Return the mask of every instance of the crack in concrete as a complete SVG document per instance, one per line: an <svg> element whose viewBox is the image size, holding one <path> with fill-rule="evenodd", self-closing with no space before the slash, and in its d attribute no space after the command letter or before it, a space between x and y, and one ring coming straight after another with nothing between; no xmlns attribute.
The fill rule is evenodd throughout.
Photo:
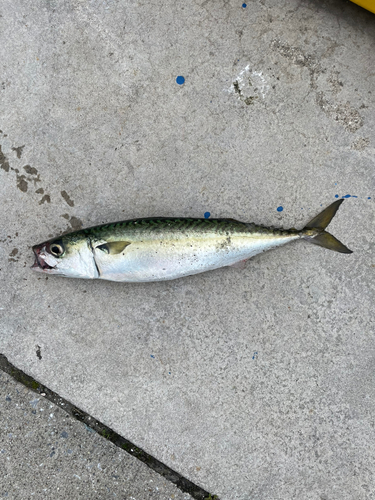
<svg viewBox="0 0 375 500"><path fill-rule="evenodd" d="M118 434L113 430L84 411L74 405L28 375L21 370L17 368L2 354L0 354L0 369L7 373L17 381L40 395L65 411L72 417L80 421L86 426L142 462L169 481L176 485L181 491L190 495L196 500L220 500L217 496L213 495L208 492L158 460L146 452ZM39 346L38 345L36 353L40 361L42 359Z"/></svg>

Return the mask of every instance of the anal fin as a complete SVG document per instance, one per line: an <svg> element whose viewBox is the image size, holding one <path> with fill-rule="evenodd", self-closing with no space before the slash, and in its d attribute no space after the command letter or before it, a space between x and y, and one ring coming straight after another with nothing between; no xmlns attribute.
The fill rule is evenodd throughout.
<svg viewBox="0 0 375 500"><path fill-rule="evenodd" d="M237 262L236 263L229 266L228 267L236 268L242 270L244 270L246 267L246 263L248 259L247 259Z"/></svg>

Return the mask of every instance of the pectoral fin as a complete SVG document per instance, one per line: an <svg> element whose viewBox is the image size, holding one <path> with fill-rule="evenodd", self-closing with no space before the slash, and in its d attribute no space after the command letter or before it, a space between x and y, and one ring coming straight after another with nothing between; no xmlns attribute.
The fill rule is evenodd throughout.
<svg viewBox="0 0 375 500"><path fill-rule="evenodd" d="M118 241L114 242L109 242L98 246L97 248L104 252L109 254L114 255L121 253L127 246L131 244L131 242L125 241Z"/></svg>

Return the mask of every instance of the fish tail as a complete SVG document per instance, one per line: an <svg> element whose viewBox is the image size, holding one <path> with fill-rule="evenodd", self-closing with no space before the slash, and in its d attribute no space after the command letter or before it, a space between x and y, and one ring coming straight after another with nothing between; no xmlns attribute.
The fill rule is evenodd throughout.
<svg viewBox="0 0 375 500"><path fill-rule="evenodd" d="M334 251L349 254L354 253L331 234L325 230L335 215L341 204L344 200L340 199L330 205L308 223L302 231L303 238L308 240L309 242Z"/></svg>

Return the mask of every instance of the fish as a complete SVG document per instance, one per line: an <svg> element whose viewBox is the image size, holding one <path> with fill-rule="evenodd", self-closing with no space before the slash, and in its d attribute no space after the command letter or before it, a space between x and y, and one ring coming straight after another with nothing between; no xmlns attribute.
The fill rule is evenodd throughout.
<svg viewBox="0 0 375 500"><path fill-rule="evenodd" d="M36 259L31 269L50 275L59 275L64 277L90 279L100 279L118 282L149 282L171 280L229 266L242 267L247 260L258 254L298 240L303 240L340 253L349 254L353 252L325 230L344 200L340 199L334 202L315 217L302 230L267 227L253 223L240 222L234 219L196 218L173 218L155 217L128 220L87 228L57 237L32 247Z"/></svg>

